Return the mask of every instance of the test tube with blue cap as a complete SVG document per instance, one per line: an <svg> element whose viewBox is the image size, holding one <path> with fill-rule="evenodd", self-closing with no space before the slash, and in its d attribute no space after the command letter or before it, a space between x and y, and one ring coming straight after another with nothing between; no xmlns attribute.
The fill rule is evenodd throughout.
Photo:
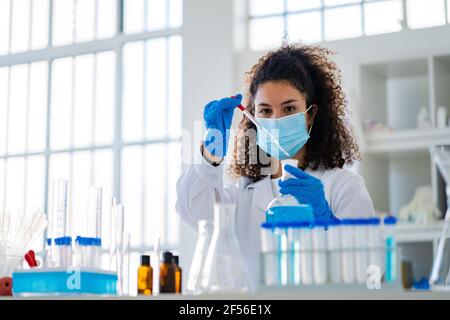
<svg viewBox="0 0 450 320"><path fill-rule="evenodd" d="M66 259L61 259L61 257L68 255L71 249L71 243L69 243L67 231L67 191L68 181L63 179L56 179L52 181L52 188L50 200L49 223L47 238L46 260L45 263L46 267L65 267Z"/></svg>

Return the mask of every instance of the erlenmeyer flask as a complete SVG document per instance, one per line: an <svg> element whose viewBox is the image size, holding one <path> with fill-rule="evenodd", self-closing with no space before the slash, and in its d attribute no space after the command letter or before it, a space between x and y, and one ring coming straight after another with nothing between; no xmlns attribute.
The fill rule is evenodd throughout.
<svg viewBox="0 0 450 320"><path fill-rule="evenodd" d="M234 204L222 203L216 203L214 209L214 230L210 246L209 247L204 269L202 273L202 290L209 293L226 292L239 292L243 293L250 290L250 284L248 275L244 261L237 238L235 228L235 221L236 207Z"/></svg>
<svg viewBox="0 0 450 320"><path fill-rule="evenodd" d="M289 194L281 194L273 199L269 204L266 211L266 223L313 223L314 217L312 207L308 204L302 204L293 196ZM284 166L287 164L297 167L298 161L294 159L288 159L281 161L283 172L282 181L291 178L295 178L285 170Z"/></svg>
<svg viewBox="0 0 450 320"><path fill-rule="evenodd" d="M187 284L187 292L191 294L198 294L202 292L201 283L201 277L203 269L205 264L209 246L210 246L212 236L214 227L213 226L213 222L208 220L200 220L198 223L198 239L196 245L192 262L189 273L189 276Z"/></svg>

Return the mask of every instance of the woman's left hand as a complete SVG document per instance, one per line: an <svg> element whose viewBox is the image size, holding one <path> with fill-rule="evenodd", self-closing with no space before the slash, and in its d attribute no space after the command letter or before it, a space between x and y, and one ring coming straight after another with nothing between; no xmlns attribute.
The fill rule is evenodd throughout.
<svg viewBox="0 0 450 320"><path fill-rule="evenodd" d="M321 181L298 168L289 165L285 165L285 170L296 177L280 181L279 180L280 192L283 194L292 194L300 203L309 204L312 206L316 222L329 222L334 217L332 212L325 197L323 185Z"/></svg>

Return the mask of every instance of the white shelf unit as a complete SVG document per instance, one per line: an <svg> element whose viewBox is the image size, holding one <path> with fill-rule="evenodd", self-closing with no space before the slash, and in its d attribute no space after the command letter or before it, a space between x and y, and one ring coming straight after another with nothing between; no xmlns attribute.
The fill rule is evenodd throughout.
<svg viewBox="0 0 450 320"><path fill-rule="evenodd" d="M376 120L387 126L391 130L380 132L364 132L363 138L365 147L360 169L361 173L365 179L376 209L398 215L400 208L411 200L417 187L424 185L434 185L435 176L429 154L430 145L450 144L450 126L446 128L436 128L436 110L438 106L446 106L450 112L450 52L446 55L433 55L412 57L402 60L391 60L364 62L359 68L361 103L359 112L362 120ZM417 114L422 106L426 107L431 121L431 127L426 129L417 129Z"/></svg>

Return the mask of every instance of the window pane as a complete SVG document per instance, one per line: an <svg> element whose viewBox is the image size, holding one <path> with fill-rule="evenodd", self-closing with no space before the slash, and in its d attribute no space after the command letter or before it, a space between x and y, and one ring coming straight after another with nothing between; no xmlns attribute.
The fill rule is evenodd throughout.
<svg viewBox="0 0 450 320"><path fill-rule="evenodd" d="M168 153L167 166L168 170L167 183L168 190L167 191L167 201L168 205L167 210L167 228L168 232L166 237L168 246L175 246L179 244L179 232L180 220L179 215L175 212L176 194L176 183L181 173L181 143L172 143L168 145Z"/></svg>
<svg viewBox="0 0 450 320"><path fill-rule="evenodd" d="M45 158L42 156L34 156L27 159L27 182L26 187L27 191L26 198L26 206L27 210L31 210L35 208L42 210L44 210L44 205L45 171Z"/></svg>
<svg viewBox="0 0 450 320"><path fill-rule="evenodd" d="M408 23L409 27L414 29L418 28L422 28L436 26L440 25L445 24L445 15L444 4L443 0L430 0L426 1L420 0L407 0L407 11Z"/></svg>
<svg viewBox="0 0 450 320"><path fill-rule="evenodd" d="M12 18L12 24L11 47L11 52L22 52L28 50L29 46L30 17L31 9L30 0L12 0L13 7Z"/></svg>
<svg viewBox="0 0 450 320"><path fill-rule="evenodd" d="M25 167L25 163L24 158L20 157L18 158L11 158L7 160L6 165L6 204L6 208L13 211L24 208L25 203L24 202L25 196L24 198Z"/></svg>
<svg viewBox="0 0 450 320"><path fill-rule="evenodd" d="M297 14L289 15L287 20L289 39L293 41L301 40L307 43L310 42L317 42L321 41L322 36L321 13L320 11L308 12L310 13Z"/></svg>
<svg viewBox="0 0 450 320"><path fill-rule="evenodd" d="M9 115L8 136L8 153L13 154L21 153L25 152L26 134L27 104L28 84L28 65L24 64L20 65L11 66L11 82Z"/></svg>
<svg viewBox="0 0 450 320"><path fill-rule="evenodd" d="M0 88L3 88L0 91L0 155L6 154L6 146L7 140L6 142L7 120L8 122L7 113L8 104L9 76L9 67L0 68ZM0 182L1 185L1 179Z"/></svg>
<svg viewBox="0 0 450 320"><path fill-rule="evenodd" d="M49 0L32 0L32 36L31 49L33 50L45 48L48 44L48 34L49 12Z"/></svg>
<svg viewBox="0 0 450 320"><path fill-rule="evenodd" d="M78 42L90 41L94 39L95 27L95 1L91 0L75 0L75 41Z"/></svg>
<svg viewBox="0 0 450 320"><path fill-rule="evenodd" d="M265 15L272 14L279 14L283 12L284 8L284 0L250 0L249 5L249 12L251 16Z"/></svg>
<svg viewBox="0 0 450 320"><path fill-rule="evenodd" d="M402 28L403 13L402 4L401 0L396 1L388 1L380 2L368 3L364 5L365 25L365 34L370 35L378 34L383 33L400 31ZM383 19L379 20L382 15Z"/></svg>
<svg viewBox="0 0 450 320"><path fill-rule="evenodd" d="M53 62L52 77L51 120L51 148L66 148L70 146L71 132L72 86L73 58L64 58L62 59L58 59Z"/></svg>
<svg viewBox="0 0 450 320"><path fill-rule="evenodd" d="M44 149L46 141L47 97L48 69L48 65L46 61L30 64L30 93L28 115L28 151L40 151Z"/></svg>
<svg viewBox="0 0 450 320"><path fill-rule="evenodd" d="M165 198L167 181L165 175L165 165L166 161L165 146L164 144L154 144L146 147L145 158L145 203L145 215L144 219L146 235L160 235L161 239L165 239L164 227L165 209ZM153 237L145 236L145 245L149 246L153 245Z"/></svg>
<svg viewBox="0 0 450 320"><path fill-rule="evenodd" d="M351 6L349 7L344 7L335 9L331 9L325 10L325 36L326 40L334 40L346 38L356 37L362 35L361 18L361 6Z"/></svg>
<svg viewBox="0 0 450 320"><path fill-rule="evenodd" d="M87 234L87 218L88 216L87 211L88 189L91 183L91 152L78 152L73 154L72 165L72 172L70 181L69 196L70 207L69 214L71 218L71 226L69 229L73 236L82 235L82 236Z"/></svg>
<svg viewBox="0 0 450 320"><path fill-rule="evenodd" d="M169 0L169 6L170 4L169 11L169 26L172 28L176 28L181 26L182 25L183 15L183 1L181 0Z"/></svg>
<svg viewBox="0 0 450 320"><path fill-rule="evenodd" d="M125 224L127 229L133 232L131 239L131 246L141 246L143 241L143 190L143 155L144 148L140 147L128 147L124 149L122 157L121 195L121 201L125 206L125 215L126 219Z"/></svg>
<svg viewBox="0 0 450 320"><path fill-rule="evenodd" d="M96 111L95 120L95 133L94 142L98 145L112 143L113 137L114 114L115 90L115 56L114 52L104 52L97 54L96 73L96 94L95 113Z"/></svg>
<svg viewBox="0 0 450 320"><path fill-rule="evenodd" d="M116 32L116 0L97 0L98 4L97 19L98 19L97 26L97 38L100 39L108 38L114 36Z"/></svg>
<svg viewBox="0 0 450 320"><path fill-rule="evenodd" d="M94 55L91 54L87 55L80 55L75 58L75 85L73 117L74 128L73 135L73 145L76 147L86 146L91 144L92 140L92 129L93 125L92 121L93 105L93 87L94 83L93 81Z"/></svg>
<svg viewBox="0 0 450 320"><path fill-rule="evenodd" d="M282 41L284 29L283 20L281 17L272 17L270 18L252 19L250 22L250 48L254 50L262 50L279 46Z"/></svg>
<svg viewBox="0 0 450 320"><path fill-rule="evenodd" d="M2 0L4 1L0 1L0 55L3 55L8 53L9 47L9 42L10 10L10 0Z"/></svg>
<svg viewBox="0 0 450 320"><path fill-rule="evenodd" d="M132 33L138 33L144 31L144 19L145 9L144 0L124 0L124 32L129 34Z"/></svg>
<svg viewBox="0 0 450 320"><path fill-rule="evenodd" d="M181 110L182 102L182 40L181 36L169 37L169 90L168 101L169 119L168 134L172 137L177 137L181 136L181 120L182 108Z"/></svg>
<svg viewBox="0 0 450 320"><path fill-rule="evenodd" d="M123 131L122 133L124 140L137 140L143 138L143 112L143 81L144 77L143 64L143 42L134 42L132 43L128 43L124 48L124 66L123 71L124 75L123 86L123 115L122 119L123 123L122 127Z"/></svg>
<svg viewBox="0 0 450 320"><path fill-rule="evenodd" d="M332 6L348 4L355 3L359 3L362 1L360 0L324 0L324 5L327 6Z"/></svg>
<svg viewBox="0 0 450 320"><path fill-rule="evenodd" d="M53 16L52 41L53 45L58 46L73 43L73 33L74 9L74 5L73 0L53 0Z"/></svg>
<svg viewBox="0 0 450 320"><path fill-rule="evenodd" d="M447 0L447 23L450 23L450 0Z"/></svg>
<svg viewBox="0 0 450 320"><path fill-rule="evenodd" d="M168 0L147 0L147 31L162 29L166 28L167 24L167 10Z"/></svg>
<svg viewBox="0 0 450 320"><path fill-rule="evenodd" d="M1 159L0 160L0 210L4 210L6 202L5 204L5 201L4 197L5 191L5 172L6 174L5 167L5 160Z"/></svg>
<svg viewBox="0 0 450 320"><path fill-rule="evenodd" d="M147 108L146 113L146 135L148 139L163 137L166 133L167 127L166 123L167 95L167 38L160 38L158 39L147 41L147 67L146 74L147 78L146 99Z"/></svg>
<svg viewBox="0 0 450 320"><path fill-rule="evenodd" d="M290 11L295 11L313 9L320 8L321 6L321 0L310 0L306 1L292 0L287 0L287 10Z"/></svg>

